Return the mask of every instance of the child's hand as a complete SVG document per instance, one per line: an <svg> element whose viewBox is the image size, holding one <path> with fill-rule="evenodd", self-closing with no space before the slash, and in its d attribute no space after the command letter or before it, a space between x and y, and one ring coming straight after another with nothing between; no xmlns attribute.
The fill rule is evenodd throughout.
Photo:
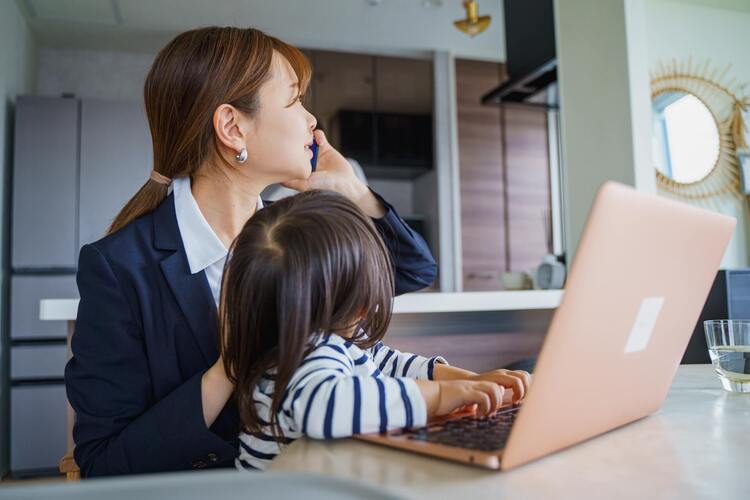
<svg viewBox="0 0 750 500"><path fill-rule="evenodd" d="M446 381L434 381L418 380L417 383L426 402L428 417L447 415L458 408L470 405L477 404L479 415L488 415L498 410L502 404L504 388L496 383L491 381L450 380Z"/></svg>
<svg viewBox="0 0 750 500"><path fill-rule="evenodd" d="M516 403L524 398L528 390L531 380L531 376L528 372L519 370L515 371L511 370L500 369L490 371L467 378L473 381L486 381L493 382L507 389L511 389L513 394L511 402Z"/></svg>

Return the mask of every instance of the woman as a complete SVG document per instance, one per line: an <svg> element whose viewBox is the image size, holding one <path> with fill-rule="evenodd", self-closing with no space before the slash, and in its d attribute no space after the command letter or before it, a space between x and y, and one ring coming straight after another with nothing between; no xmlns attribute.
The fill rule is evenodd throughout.
<svg viewBox="0 0 750 500"><path fill-rule="evenodd" d="M343 194L370 216L385 239L395 265L395 293L406 293L431 284L437 268L423 240L400 219L392 208L357 179L347 161L329 144L299 100L310 82L310 65L300 51L255 29L211 27L182 33L159 52L145 81L144 99L153 142L154 170L148 180L116 217L106 237L81 249L77 280L81 299L72 344L73 356L65 371L68 398L77 415L74 429L75 457L83 476L154 472L231 465L237 454L238 414L230 397L233 390L218 356L216 313L222 270L230 244L252 214L265 204L258 196L265 187L277 182L298 190L329 189ZM315 138L320 146L317 170L311 176L310 145Z"/></svg>

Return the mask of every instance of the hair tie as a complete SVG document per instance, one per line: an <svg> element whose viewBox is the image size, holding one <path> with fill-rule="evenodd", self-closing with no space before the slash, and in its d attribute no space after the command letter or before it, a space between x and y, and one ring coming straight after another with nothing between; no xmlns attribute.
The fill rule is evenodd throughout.
<svg viewBox="0 0 750 500"><path fill-rule="evenodd" d="M154 170L152 170L150 174L150 179L158 183L168 186L171 184L172 180L168 177L165 176Z"/></svg>

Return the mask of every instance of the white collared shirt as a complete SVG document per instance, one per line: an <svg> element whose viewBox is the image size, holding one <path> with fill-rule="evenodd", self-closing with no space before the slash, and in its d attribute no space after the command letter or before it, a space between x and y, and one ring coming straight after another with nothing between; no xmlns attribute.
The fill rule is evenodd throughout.
<svg viewBox="0 0 750 500"><path fill-rule="evenodd" d="M173 179L172 186L177 221L191 273L195 274L205 270L207 279L216 304L218 307L223 270L228 250L213 230L205 218L192 194L190 176ZM260 195L257 201L257 210L264 208Z"/></svg>

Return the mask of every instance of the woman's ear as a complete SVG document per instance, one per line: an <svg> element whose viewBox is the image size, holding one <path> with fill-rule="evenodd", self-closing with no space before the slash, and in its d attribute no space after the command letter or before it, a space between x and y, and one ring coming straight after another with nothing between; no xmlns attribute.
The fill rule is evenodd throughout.
<svg viewBox="0 0 750 500"><path fill-rule="evenodd" d="M213 126L217 137L224 146L238 154L242 149L247 147L246 123L244 117L240 111L232 105L226 104L221 104L215 111L213 117Z"/></svg>

